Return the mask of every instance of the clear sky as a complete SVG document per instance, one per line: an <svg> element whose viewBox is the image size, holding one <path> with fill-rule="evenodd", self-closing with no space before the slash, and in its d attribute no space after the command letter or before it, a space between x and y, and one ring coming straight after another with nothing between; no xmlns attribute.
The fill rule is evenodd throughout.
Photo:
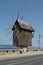
<svg viewBox="0 0 43 65"><path fill-rule="evenodd" d="M6 33L7 35L10 30L11 30L12 25L15 21L18 16L18 11L19 13L19 18L22 18L23 16L23 20L27 21L28 23L32 25L35 30L34 36L32 44L33 44L33 46L37 47L38 45L38 41L37 43L39 33L42 35L41 40L41 47L43 47L43 0L0 0L0 44L1 44L5 45L3 44L9 45L7 44L12 45L12 40L11 42L12 35L12 31L7 37ZM8 30L4 30L8 28L9 28L11 28Z"/></svg>

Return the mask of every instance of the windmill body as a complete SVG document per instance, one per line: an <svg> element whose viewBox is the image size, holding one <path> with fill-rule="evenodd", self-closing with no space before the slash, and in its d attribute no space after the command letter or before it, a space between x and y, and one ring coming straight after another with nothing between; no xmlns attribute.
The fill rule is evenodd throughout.
<svg viewBox="0 0 43 65"><path fill-rule="evenodd" d="M32 33L34 33L34 30L31 25L22 20L18 19L17 19L14 24L12 29L13 33L13 44L14 46L23 47L32 46L32 40L33 36Z"/></svg>

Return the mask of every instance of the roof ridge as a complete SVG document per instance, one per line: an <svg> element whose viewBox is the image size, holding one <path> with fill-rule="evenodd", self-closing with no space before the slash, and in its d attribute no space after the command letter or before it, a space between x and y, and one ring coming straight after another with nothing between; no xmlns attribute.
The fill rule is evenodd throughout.
<svg viewBox="0 0 43 65"><path fill-rule="evenodd" d="M18 19L18 22L22 24L24 24L29 26L31 25L23 20Z"/></svg>

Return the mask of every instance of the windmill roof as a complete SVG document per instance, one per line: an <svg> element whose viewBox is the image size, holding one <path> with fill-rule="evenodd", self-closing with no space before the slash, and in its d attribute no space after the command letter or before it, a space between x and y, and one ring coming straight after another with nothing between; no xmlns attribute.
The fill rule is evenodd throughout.
<svg viewBox="0 0 43 65"><path fill-rule="evenodd" d="M33 31L34 33L34 30L32 26L28 23L22 20L18 19L17 20L17 21L21 27L21 28Z"/></svg>

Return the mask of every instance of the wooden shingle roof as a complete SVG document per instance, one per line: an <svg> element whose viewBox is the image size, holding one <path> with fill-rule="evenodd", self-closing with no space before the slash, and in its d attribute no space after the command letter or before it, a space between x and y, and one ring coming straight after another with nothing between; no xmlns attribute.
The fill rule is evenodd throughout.
<svg viewBox="0 0 43 65"><path fill-rule="evenodd" d="M19 23L20 27L24 29L31 30L33 33L34 31L34 30L31 25L24 21L19 19L15 20Z"/></svg>

